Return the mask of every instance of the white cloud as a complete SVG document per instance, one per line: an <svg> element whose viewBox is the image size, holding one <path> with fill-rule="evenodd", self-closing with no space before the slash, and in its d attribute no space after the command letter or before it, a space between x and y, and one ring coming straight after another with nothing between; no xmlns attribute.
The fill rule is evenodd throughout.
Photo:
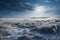
<svg viewBox="0 0 60 40"><path fill-rule="evenodd" d="M51 2L48 0L44 0L44 2L49 3L47 2Z"/></svg>
<svg viewBox="0 0 60 40"><path fill-rule="evenodd" d="M28 14L23 15L26 17L50 17L56 16L54 12L53 11L54 8L43 6L36 6L33 11L24 12ZM52 16L52 15L53 15L54 16Z"/></svg>
<svg viewBox="0 0 60 40"><path fill-rule="evenodd" d="M45 10L45 6L39 6L35 7L35 10L33 11L36 11L40 13L43 13Z"/></svg>
<svg viewBox="0 0 60 40"><path fill-rule="evenodd" d="M49 7L40 5L36 5L36 6L33 11L29 11L27 10L24 12L20 12L24 14L19 15L17 16L24 17L56 17L57 16L54 11L56 8L54 7Z"/></svg>

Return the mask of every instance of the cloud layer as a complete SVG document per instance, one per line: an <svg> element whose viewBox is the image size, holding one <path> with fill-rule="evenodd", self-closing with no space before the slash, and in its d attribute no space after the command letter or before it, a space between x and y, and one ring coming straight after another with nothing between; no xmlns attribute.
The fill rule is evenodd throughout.
<svg viewBox="0 0 60 40"><path fill-rule="evenodd" d="M27 18L29 16L30 13L32 17L33 15L35 16L38 15L39 12L38 12L39 9L41 14L39 14L41 16L41 14L44 16L44 15L46 15L47 12L48 14L52 14L56 16L59 16L60 15L60 0L0 0L0 16L3 16L3 17L17 17L18 15L21 15L19 17L21 17L21 16L24 17L24 14L26 16L26 14L28 14ZM43 13L41 13L41 11L43 12L44 11L44 14ZM33 14L34 12L36 15ZM39 8L41 6L42 8ZM45 6L45 8L42 7ZM35 13L36 10L37 12ZM37 5L39 5L39 7ZM33 11L33 13L32 12ZM17 14L19 14L17 15ZM38 7L38 8L37 8ZM40 9L41 9L41 10ZM46 10L47 10L47 11ZM45 12L46 11L46 12ZM32 14L31 13L32 13ZM37 14L36 14L37 13ZM50 15L49 15L50 16ZM51 16L52 16L52 15Z"/></svg>

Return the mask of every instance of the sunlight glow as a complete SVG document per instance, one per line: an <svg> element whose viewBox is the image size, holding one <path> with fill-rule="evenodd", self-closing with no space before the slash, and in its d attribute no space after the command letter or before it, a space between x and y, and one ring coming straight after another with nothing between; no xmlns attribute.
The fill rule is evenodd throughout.
<svg viewBox="0 0 60 40"><path fill-rule="evenodd" d="M35 9L35 11L39 13L43 13L46 9L45 10L45 6L37 6Z"/></svg>
<svg viewBox="0 0 60 40"><path fill-rule="evenodd" d="M33 11L26 11L26 12L24 12L25 13L25 15L23 15L24 17L53 17L53 16L56 16L53 11L50 11L50 10L53 10L53 8L47 7L46 6L40 6L41 5L35 7ZM52 15L54 15L52 16ZM27 14L26 14L27 13Z"/></svg>
<svg viewBox="0 0 60 40"><path fill-rule="evenodd" d="M38 6L33 10L35 11L31 14L34 16L41 17L39 16L44 16L46 14L44 14L46 10L45 6Z"/></svg>

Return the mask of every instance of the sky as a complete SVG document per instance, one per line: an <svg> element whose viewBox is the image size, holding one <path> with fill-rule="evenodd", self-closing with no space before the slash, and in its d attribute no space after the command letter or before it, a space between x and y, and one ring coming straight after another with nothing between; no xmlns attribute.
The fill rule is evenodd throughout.
<svg viewBox="0 0 60 40"><path fill-rule="evenodd" d="M60 0L0 0L0 16L6 18L19 18L32 17L60 17Z"/></svg>

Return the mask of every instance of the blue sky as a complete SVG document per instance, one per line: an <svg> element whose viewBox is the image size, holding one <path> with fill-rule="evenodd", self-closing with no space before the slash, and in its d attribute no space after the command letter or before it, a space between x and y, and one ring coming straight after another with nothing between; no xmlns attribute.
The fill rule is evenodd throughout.
<svg viewBox="0 0 60 40"><path fill-rule="evenodd" d="M60 17L60 0L0 0L0 16L7 18L14 18L27 17Z"/></svg>

